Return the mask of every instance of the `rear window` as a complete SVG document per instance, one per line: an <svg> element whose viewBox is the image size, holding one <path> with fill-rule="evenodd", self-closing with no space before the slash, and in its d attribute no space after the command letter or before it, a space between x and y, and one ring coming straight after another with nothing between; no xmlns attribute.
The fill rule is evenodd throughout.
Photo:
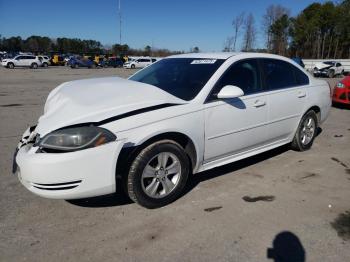
<svg viewBox="0 0 350 262"><path fill-rule="evenodd" d="M296 79L297 85L301 86L304 85L308 85L309 83L309 78L306 74L296 67L294 66L292 66L294 70L295 77Z"/></svg>
<svg viewBox="0 0 350 262"><path fill-rule="evenodd" d="M289 63L285 61L274 59L262 59L262 65L265 78L265 82L267 90L273 90L285 88L298 86L306 82L305 76L300 75L301 71L297 72L297 68ZM295 76L298 75L298 77ZM299 83L300 80L300 84Z"/></svg>

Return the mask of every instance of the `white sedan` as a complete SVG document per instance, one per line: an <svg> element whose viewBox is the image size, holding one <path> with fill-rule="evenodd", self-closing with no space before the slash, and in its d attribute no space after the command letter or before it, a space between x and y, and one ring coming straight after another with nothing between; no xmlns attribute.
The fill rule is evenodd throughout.
<svg viewBox="0 0 350 262"><path fill-rule="evenodd" d="M49 94L44 111L37 124L25 132L17 148L14 161L14 171L23 185L32 192L43 197L61 199L73 199L91 197L115 192L117 183L123 183L127 193L132 200L147 208L161 207L177 199L181 194L190 175L243 159L289 143L293 149L301 151L309 149L317 135L318 127L327 118L331 104L331 89L325 81L315 79L290 59L274 55L250 53L226 53L206 54L174 55L155 63L131 76L128 80L115 77L82 80L63 83Z"/></svg>

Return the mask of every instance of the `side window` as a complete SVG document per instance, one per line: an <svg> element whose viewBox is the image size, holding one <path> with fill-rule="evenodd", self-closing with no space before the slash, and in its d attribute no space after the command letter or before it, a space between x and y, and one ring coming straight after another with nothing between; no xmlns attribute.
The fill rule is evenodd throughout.
<svg viewBox="0 0 350 262"><path fill-rule="evenodd" d="M212 91L210 100L216 99L216 96L223 87L227 85L233 85L241 88L245 95L253 94L261 91L262 89L261 85L259 68L258 63L256 59L246 59L248 60L239 61L233 64L223 75L217 83Z"/></svg>
<svg viewBox="0 0 350 262"><path fill-rule="evenodd" d="M292 65L287 62L281 60L273 59L262 59L262 65L265 78L265 81L267 90L273 90L291 87L296 86L298 85L295 78L294 73L294 69L293 71Z"/></svg>
<svg viewBox="0 0 350 262"><path fill-rule="evenodd" d="M342 64L338 63L337 62L336 67L341 67L341 65Z"/></svg>
<svg viewBox="0 0 350 262"><path fill-rule="evenodd" d="M156 59L152 59L152 63L156 62Z"/></svg>
<svg viewBox="0 0 350 262"><path fill-rule="evenodd" d="M22 60L23 58L23 56L19 56L15 59L18 60Z"/></svg>
<svg viewBox="0 0 350 262"><path fill-rule="evenodd" d="M309 77L303 72L297 68L293 66L292 66L294 70L294 74L296 79L297 85L301 86L304 85L308 85L309 83Z"/></svg>

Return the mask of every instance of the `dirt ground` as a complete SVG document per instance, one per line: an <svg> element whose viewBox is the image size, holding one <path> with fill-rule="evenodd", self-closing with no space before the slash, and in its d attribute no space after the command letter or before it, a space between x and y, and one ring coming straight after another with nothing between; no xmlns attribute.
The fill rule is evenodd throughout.
<svg viewBox="0 0 350 262"><path fill-rule="evenodd" d="M350 213L346 213L350 208L350 109L333 108L330 115L312 149L303 153L294 152L285 147L197 175L191 181L184 196L174 203L161 209L148 210L130 202L126 197L119 194L78 201L51 200L38 197L27 191L11 173L12 155L19 138L28 125L35 123L43 110L43 105L50 90L66 80L117 75L126 77L134 71L122 69L73 69L61 67L35 70L25 69L8 70L0 67L0 257L1 261L282 261L277 258L280 254L289 257L290 261L350 261ZM329 80L335 85L336 80Z"/></svg>

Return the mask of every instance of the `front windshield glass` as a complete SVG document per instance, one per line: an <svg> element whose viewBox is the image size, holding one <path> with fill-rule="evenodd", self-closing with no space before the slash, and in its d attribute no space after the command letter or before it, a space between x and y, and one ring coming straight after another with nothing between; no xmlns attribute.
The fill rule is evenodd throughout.
<svg viewBox="0 0 350 262"><path fill-rule="evenodd" d="M211 77L222 64L226 60L220 59L183 58L170 58L168 59L164 59L148 67L129 78L131 80L153 85L181 99L188 101L193 99L200 91Z"/></svg>

